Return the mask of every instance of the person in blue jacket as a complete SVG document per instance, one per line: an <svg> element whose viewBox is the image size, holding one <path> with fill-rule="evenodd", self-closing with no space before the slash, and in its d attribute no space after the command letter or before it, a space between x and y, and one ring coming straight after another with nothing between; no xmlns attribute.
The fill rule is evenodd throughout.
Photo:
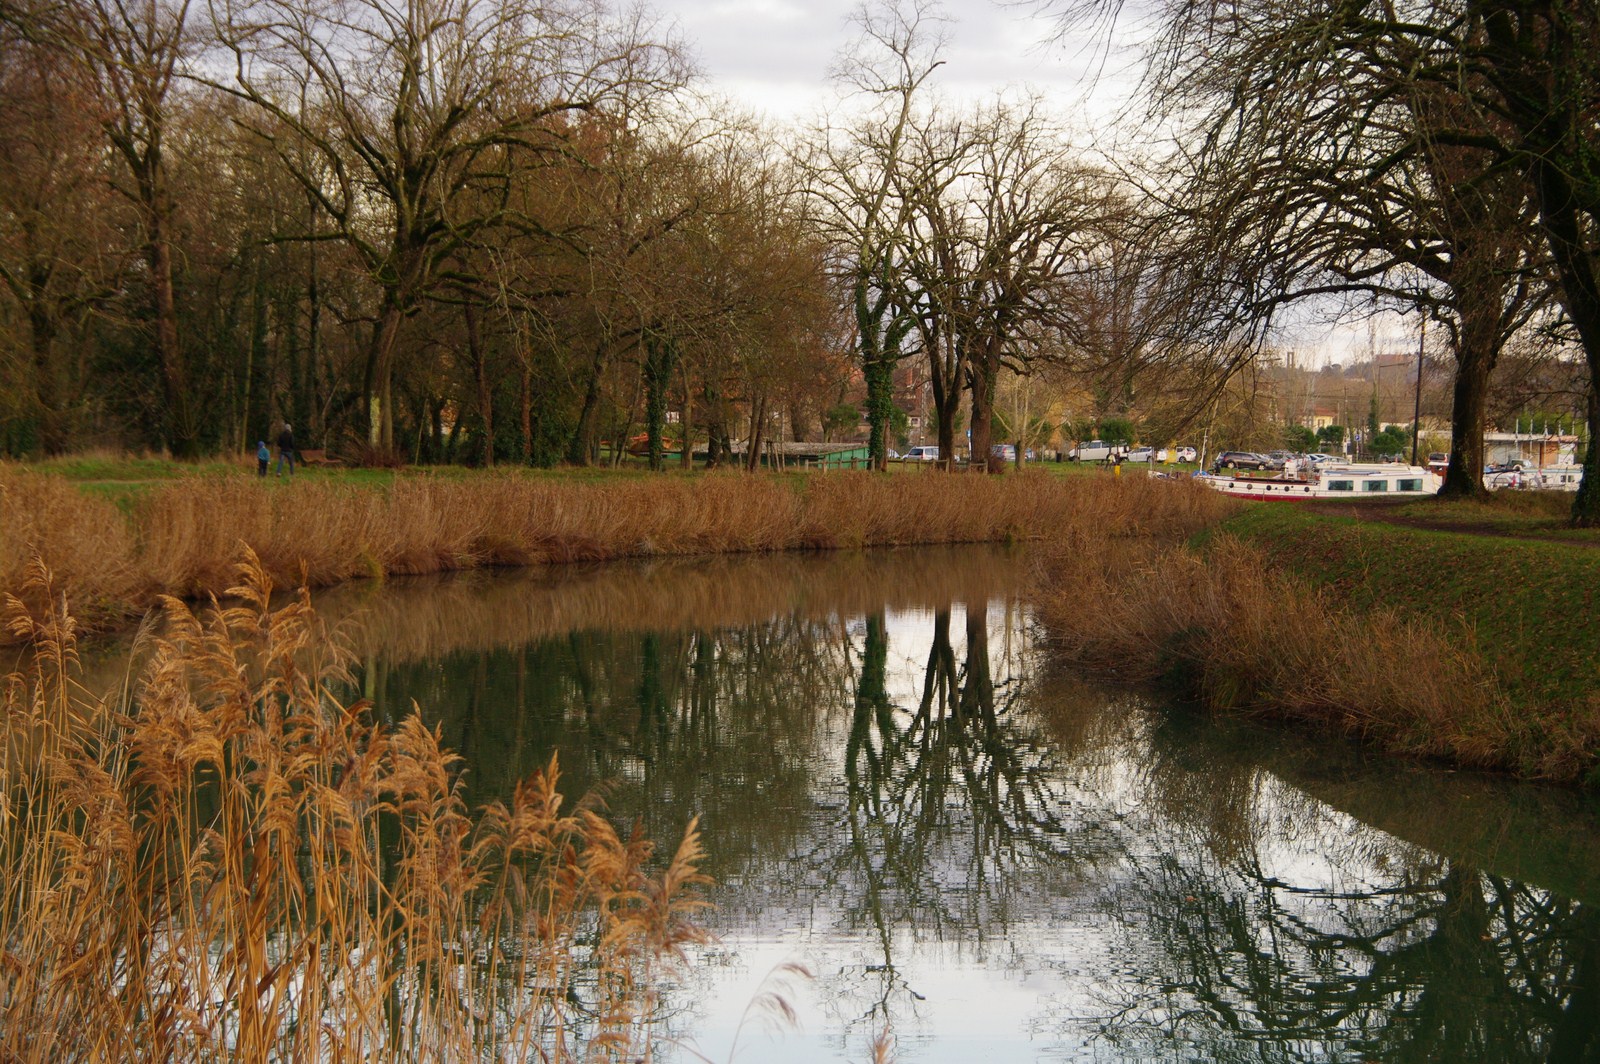
<svg viewBox="0 0 1600 1064"><path fill-rule="evenodd" d="M266 441L258 441L258 445L256 455L258 463L258 475L264 478L267 474L271 455Z"/></svg>

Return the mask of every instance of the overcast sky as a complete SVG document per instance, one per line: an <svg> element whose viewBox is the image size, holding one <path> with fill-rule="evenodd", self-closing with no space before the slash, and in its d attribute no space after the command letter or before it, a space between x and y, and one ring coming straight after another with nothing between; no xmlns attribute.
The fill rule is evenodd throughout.
<svg viewBox="0 0 1600 1064"><path fill-rule="evenodd" d="M967 101L987 100L1002 92L1036 91L1044 95L1077 143L1115 154L1118 137L1112 121L1127 104L1138 73L1138 48L1126 42L1139 31L1136 25L1117 26L1117 47L1109 47L1106 30L1087 30L1067 42L1051 41L1054 26L1024 5L982 0L943 0L948 41L937 83L943 94ZM676 26L713 91L774 120L804 122L824 108L835 90L828 77L837 56L858 34L850 18L860 0L651 0L651 9ZM1414 346L1414 322L1388 315L1375 322L1337 323L1316 320L1326 309L1307 308L1291 316L1282 341L1318 362L1366 357L1371 351ZM1140 0L1125 0L1123 11L1140 9Z"/></svg>
<svg viewBox="0 0 1600 1064"><path fill-rule="evenodd" d="M651 7L676 24L714 90L777 120L806 119L818 110L830 94L829 72L837 55L858 33L849 19L857 0L654 0ZM937 76L944 92L965 99L986 99L1001 91L1031 87L1048 95L1065 120L1082 119L1084 124L1105 121L1127 81L1116 77L1118 61L1106 62L1103 52L1090 46L1049 44L1050 23L1024 9L984 0L944 0L949 41L943 53L946 63Z"/></svg>

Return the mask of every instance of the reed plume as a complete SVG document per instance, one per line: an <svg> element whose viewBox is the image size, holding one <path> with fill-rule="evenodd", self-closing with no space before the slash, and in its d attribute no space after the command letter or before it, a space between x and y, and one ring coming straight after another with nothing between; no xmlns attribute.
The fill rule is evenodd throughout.
<svg viewBox="0 0 1600 1064"><path fill-rule="evenodd" d="M648 1051L651 994L662 958L699 935L692 921L703 885L698 829L691 823L670 862L657 871L652 844L637 833L622 835L592 808L564 809L556 760L517 788L513 800L471 815L462 799L457 761L414 712L393 725L375 719L371 705L340 701L345 659L302 593L278 610L268 606L273 584L256 557L248 553L226 606L197 611L171 597L131 699L95 705L74 686L75 632L65 602L40 564L6 603L10 630L33 644L37 667L3 685L6 736L0 796L0 1060L148 1059L330 1060L613 1059Z"/></svg>

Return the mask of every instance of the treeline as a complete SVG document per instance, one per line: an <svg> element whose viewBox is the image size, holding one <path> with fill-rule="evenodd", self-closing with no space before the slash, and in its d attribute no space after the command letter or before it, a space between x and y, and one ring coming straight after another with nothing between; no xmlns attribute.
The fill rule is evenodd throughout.
<svg viewBox="0 0 1600 1064"><path fill-rule="evenodd" d="M716 441L737 433L736 404L762 400L811 422L839 395L837 345L821 242L804 228L786 171L764 134L695 108L683 55L655 26L587 6L472 0L337 4L274 0L202 7L181 1L83 0L65 5L8 7L0 35L0 453L37 456L98 444L166 449L178 456L251 448L288 420L304 446L335 446L373 458L528 462L589 461L602 440L631 433L642 411L671 405Z"/></svg>
<svg viewBox="0 0 1600 1064"><path fill-rule="evenodd" d="M187 0L6 0L0 17L0 452L45 455L95 442L162 447L176 455L245 448L287 419L306 445L332 445L365 460L594 461L602 442L644 438L658 467L673 435L754 460L764 439L852 427L859 401L881 466L896 419L924 401L947 464L963 426L978 457L995 441L1037 445L1058 424L1128 416L1168 440L1215 412L1230 389L1249 388L1290 307L1405 310L1428 320L1452 364L1453 451L1446 493L1479 494L1487 389L1503 352L1537 350L1581 364L1590 437L1600 421L1600 163L1600 17L1592 0L1429 0L1402 14L1380 4L1166 1L1150 43L1140 136L1109 165L1089 165L1043 103L1013 95L968 107L939 94L945 23L932 0L869 0L838 66L840 98L814 128L776 132L698 94L681 48L643 14L518 0L232 0L196 8ZM1054 377L1052 400L996 408L1003 385ZM1600 455L1592 451L1575 518L1600 518ZM1103 11L1097 0L1061 0L1065 19Z"/></svg>
<svg viewBox="0 0 1600 1064"><path fill-rule="evenodd" d="M363 461L594 462L604 441L645 441L654 467L682 440L754 463L765 439L852 431L864 411L881 466L891 430L927 396L947 464L959 423L970 426L973 454L987 455L991 438L1042 446L1063 411L1049 403L997 410L1001 379L1069 365L1092 379L1094 415L1127 411L1135 396L1163 397L1162 424L1182 422L1181 402L1237 364L1241 348L1179 309L1182 272L1140 250L1149 211L1126 183L1077 159L1067 132L1037 100L957 106L935 94L930 77L942 64L937 15L914 4L863 8L856 43L842 56L839 107L814 128L779 133L698 96L681 48L643 15L517 0L252 0L197 8L185 0L27 0L0 21L0 346L0 454L39 456L96 445L158 448L177 456L246 450L290 421L301 443Z"/></svg>

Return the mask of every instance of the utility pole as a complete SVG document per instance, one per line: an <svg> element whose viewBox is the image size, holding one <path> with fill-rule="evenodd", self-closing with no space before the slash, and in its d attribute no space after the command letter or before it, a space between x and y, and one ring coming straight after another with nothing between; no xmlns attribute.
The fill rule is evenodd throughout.
<svg viewBox="0 0 1600 1064"><path fill-rule="evenodd" d="M1419 337L1418 360L1416 377L1413 428L1413 444L1411 462L1413 466L1418 465L1419 449L1420 405L1425 346L1427 314L1425 310L1422 316Z"/></svg>

